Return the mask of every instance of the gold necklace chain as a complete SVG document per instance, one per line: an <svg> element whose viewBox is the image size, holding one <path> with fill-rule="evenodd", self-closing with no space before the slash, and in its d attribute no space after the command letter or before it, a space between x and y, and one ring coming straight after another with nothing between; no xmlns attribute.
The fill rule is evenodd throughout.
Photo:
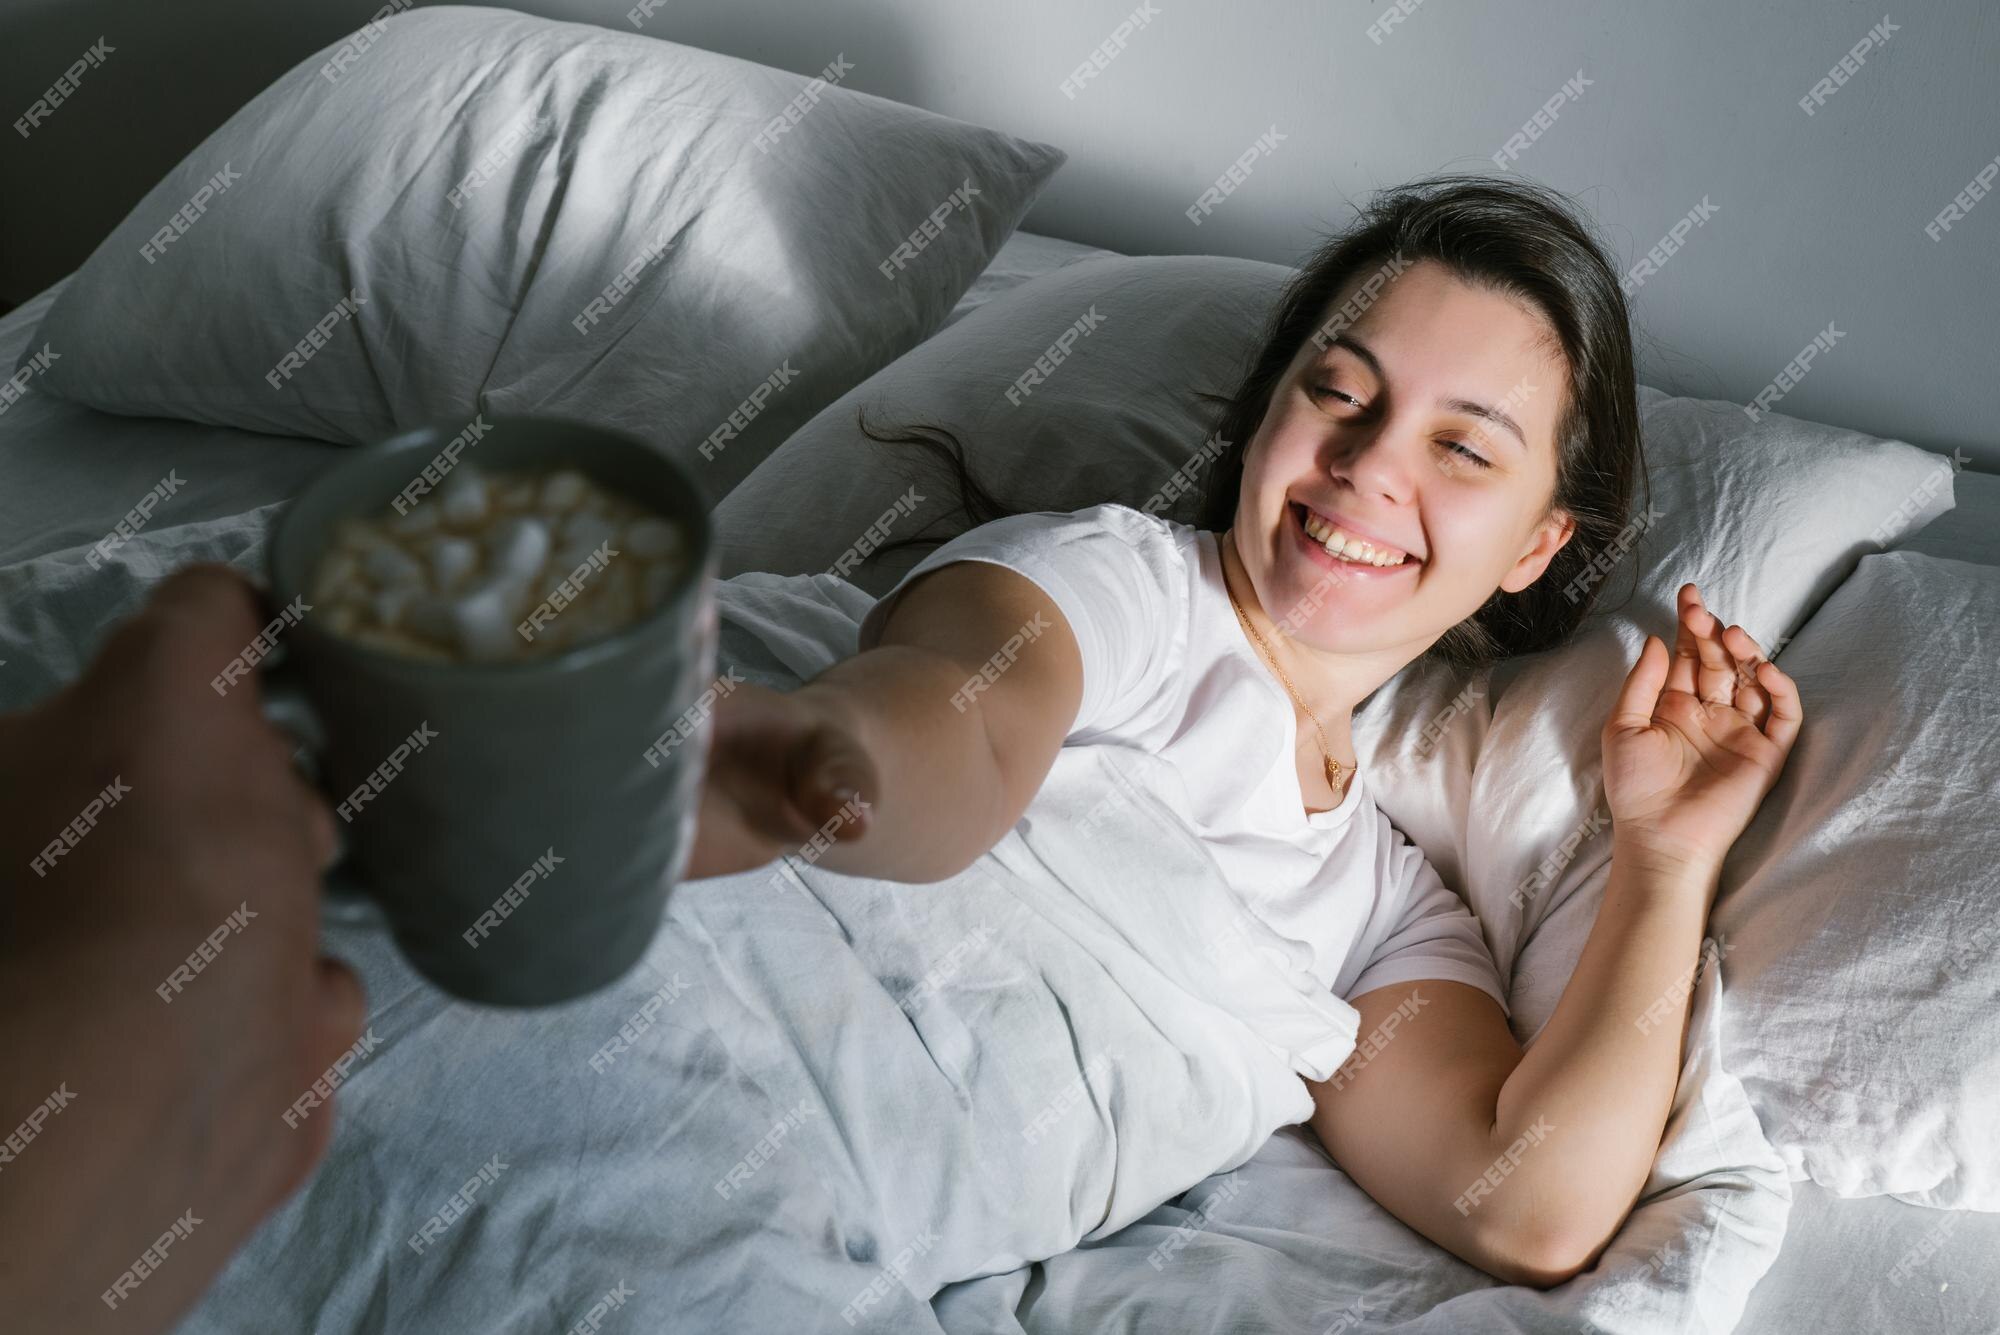
<svg viewBox="0 0 2000 1335"><path fill-rule="evenodd" d="M1261 635L1250 622L1233 592L1229 589L1225 575L1225 588L1239 621L1258 646L1263 656L1280 678L1294 702L1312 721L1320 741L1328 783L1338 800L1344 800L1345 790L1342 774L1352 772L1333 757L1322 727L1317 717L1305 703L1288 677L1276 661L1275 654Z"/></svg>

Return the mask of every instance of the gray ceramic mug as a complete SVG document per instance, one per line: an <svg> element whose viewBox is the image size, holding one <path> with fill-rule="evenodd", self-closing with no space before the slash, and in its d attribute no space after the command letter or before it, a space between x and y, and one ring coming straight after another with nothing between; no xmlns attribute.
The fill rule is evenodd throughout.
<svg viewBox="0 0 2000 1335"><path fill-rule="evenodd" d="M638 438L558 417L494 417L473 443L465 421L433 423L356 451L315 479L281 512L268 541L265 565L275 606L298 609L278 638L282 651L261 665L266 713L302 742L301 759L335 805L343 855L326 880L329 911L384 919L405 956L425 977L462 999L497 1005L545 1005L579 997L618 979L640 958L659 927L669 889L683 875L692 849L706 746L718 627L712 587L716 561L705 499L687 470ZM309 594L314 567L341 517L382 517L429 464L433 477L466 460L486 471L569 468L679 524L688 540L684 574L657 608L613 633L533 661L461 664L417 660L336 636L313 618Z"/></svg>

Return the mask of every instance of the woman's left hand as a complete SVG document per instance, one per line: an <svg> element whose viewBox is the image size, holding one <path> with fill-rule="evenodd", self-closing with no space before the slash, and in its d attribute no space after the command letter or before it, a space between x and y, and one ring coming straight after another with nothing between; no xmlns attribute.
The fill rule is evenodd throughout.
<svg viewBox="0 0 2000 1335"><path fill-rule="evenodd" d="M1695 584L1679 589L1677 639L1671 658L1657 636L1649 635L1601 734L1605 786L1616 838L1631 840L1652 852L1717 868L1778 778L1804 718L1795 682L1763 657L1759 645L1738 625L1725 628L1703 605Z"/></svg>

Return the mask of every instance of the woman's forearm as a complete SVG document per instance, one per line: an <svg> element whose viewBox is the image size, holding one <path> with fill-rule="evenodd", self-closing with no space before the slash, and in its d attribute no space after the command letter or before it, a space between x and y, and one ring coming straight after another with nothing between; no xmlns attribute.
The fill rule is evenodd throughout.
<svg viewBox="0 0 2000 1335"><path fill-rule="evenodd" d="M1481 1184L1496 1208L1530 1236L1560 1239L1562 1253L1594 1256L1621 1224L1651 1171L1676 1090L1688 1004L1720 862L1692 864L1655 854L1615 834L1604 898L1581 956L1547 1024L1500 1090L1493 1133L1494 1169Z"/></svg>
<svg viewBox="0 0 2000 1335"><path fill-rule="evenodd" d="M837 663L801 688L801 692L848 728L875 762L880 789L869 801L867 834L856 843L826 845L814 860L839 872L917 883L942 880L961 871L987 850L1013 825L1031 792L1014 807L977 698L965 698L966 667L952 656L916 646L897 644L876 647ZM801 855L813 857L811 845Z"/></svg>

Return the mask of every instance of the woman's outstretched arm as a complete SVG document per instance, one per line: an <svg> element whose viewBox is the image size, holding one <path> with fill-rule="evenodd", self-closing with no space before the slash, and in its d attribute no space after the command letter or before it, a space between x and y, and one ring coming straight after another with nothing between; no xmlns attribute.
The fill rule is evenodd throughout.
<svg viewBox="0 0 2000 1335"><path fill-rule="evenodd" d="M982 561L959 561L927 572L906 586L880 628L880 638L791 693L739 685L717 708L690 879L760 866L792 851L840 872L918 883L943 880L967 867L1011 829L1040 787L1082 706L1082 662L1077 640L1055 602L1036 583L1008 568Z"/></svg>

